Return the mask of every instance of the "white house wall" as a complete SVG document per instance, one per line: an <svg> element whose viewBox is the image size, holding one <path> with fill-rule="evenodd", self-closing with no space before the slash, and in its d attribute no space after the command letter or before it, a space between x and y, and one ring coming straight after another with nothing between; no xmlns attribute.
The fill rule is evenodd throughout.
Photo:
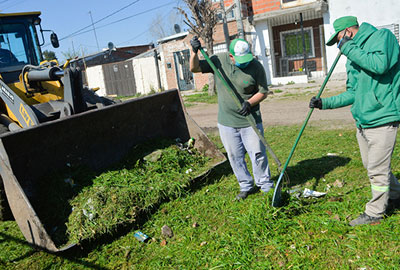
<svg viewBox="0 0 400 270"><path fill-rule="evenodd" d="M95 92L100 96L105 96L106 94L106 89L105 85L104 78L103 70L101 65L90 67L86 68L87 78L89 88L95 88L99 87L99 90Z"/></svg>
<svg viewBox="0 0 400 270"><path fill-rule="evenodd" d="M329 0L329 13L324 14L323 18L325 31L325 40L327 41L334 32L333 23L337 18L344 16L356 16L359 23L367 22L375 26L382 26L392 24L400 24L400 0L357 0L353 1L343 0ZM326 48L328 69L330 68L338 52L337 46L327 46ZM342 56L335 69L334 73L345 72L345 67L346 57Z"/></svg>
<svg viewBox="0 0 400 270"><path fill-rule="evenodd" d="M263 65L267 75L268 84L272 83L272 77L273 75L271 71L273 70L272 66L272 62L270 52L272 51L271 48L269 35L269 31L268 25L266 21L263 21L258 23L254 26L256 35L252 37L253 50L254 54Z"/></svg>
<svg viewBox="0 0 400 270"><path fill-rule="evenodd" d="M153 55L148 57L144 57L135 59L132 59L133 68L134 72L136 88L136 93L146 94L150 93L152 89L153 90L158 91L157 72Z"/></svg>

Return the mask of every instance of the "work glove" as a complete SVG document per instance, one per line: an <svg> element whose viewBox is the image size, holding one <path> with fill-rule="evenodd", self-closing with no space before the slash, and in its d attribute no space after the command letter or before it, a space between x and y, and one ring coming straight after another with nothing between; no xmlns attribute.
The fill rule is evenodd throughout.
<svg viewBox="0 0 400 270"><path fill-rule="evenodd" d="M192 51L195 53L199 52L198 51L201 47L201 43L198 38L199 37L195 36L190 40L190 43L192 47Z"/></svg>
<svg viewBox="0 0 400 270"><path fill-rule="evenodd" d="M251 110L251 104L247 101L246 101L242 104L242 108L239 110L239 114L244 115L242 116L246 116L250 114Z"/></svg>
<svg viewBox="0 0 400 270"><path fill-rule="evenodd" d="M337 47L338 47L340 51L342 47L342 46L347 42L351 40L352 40L352 38L348 36L344 36L338 43Z"/></svg>
<svg viewBox="0 0 400 270"><path fill-rule="evenodd" d="M310 108L315 108L322 109L322 99L320 98L316 98L315 96L311 98L309 105Z"/></svg>

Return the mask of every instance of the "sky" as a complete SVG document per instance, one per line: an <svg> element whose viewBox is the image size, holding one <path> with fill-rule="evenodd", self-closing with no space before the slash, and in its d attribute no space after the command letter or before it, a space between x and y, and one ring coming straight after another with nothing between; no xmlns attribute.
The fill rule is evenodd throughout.
<svg viewBox="0 0 400 270"><path fill-rule="evenodd" d="M110 41L117 47L122 47L149 44L158 40L150 33L149 29L151 24L156 20L161 22L163 26L172 30L174 26L170 19L171 14L177 14L176 6L185 7L185 3L181 0L119 0L115 1L109 0L0 0L0 13L8 13L34 11L41 11L41 24L43 29L55 31L60 41L60 47L56 49L51 46L50 39L50 32L45 32L45 44L41 51L50 50L55 52L58 59L62 61L66 59L61 52L75 52L79 51L85 55L95 53L107 48ZM188 30L183 23L183 15L177 15L175 18L183 31ZM94 24L94 30L92 24L92 19Z"/></svg>

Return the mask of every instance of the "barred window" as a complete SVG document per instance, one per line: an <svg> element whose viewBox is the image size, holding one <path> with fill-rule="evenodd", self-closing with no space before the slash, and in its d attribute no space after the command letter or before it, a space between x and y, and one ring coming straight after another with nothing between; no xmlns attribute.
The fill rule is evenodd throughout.
<svg viewBox="0 0 400 270"><path fill-rule="evenodd" d="M219 53L225 52L229 51L227 49L227 47L225 43L221 43L219 44L215 44L213 47L214 54Z"/></svg>
<svg viewBox="0 0 400 270"><path fill-rule="evenodd" d="M291 60L300 59L304 57L303 52L303 48L302 35L301 30L297 29L295 30L285 31L280 33L281 39L281 43L282 55L283 57ZM308 58L312 58L315 57L314 49L313 34L312 27L304 28L305 48Z"/></svg>

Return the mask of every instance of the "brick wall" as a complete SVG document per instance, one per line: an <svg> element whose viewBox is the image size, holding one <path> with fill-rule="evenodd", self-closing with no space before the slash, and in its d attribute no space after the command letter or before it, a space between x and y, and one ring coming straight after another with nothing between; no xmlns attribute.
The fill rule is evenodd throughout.
<svg viewBox="0 0 400 270"><path fill-rule="evenodd" d="M241 0L242 7L243 17L246 17L267 12L281 9L281 1L279 0ZM234 0L225 0L224 3L225 6L229 6L235 2Z"/></svg>
<svg viewBox="0 0 400 270"><path fill-rule="evenodd" d="M247 4L249 16L254 15L261 14L263 13L281 9L281 1L279 0L246 0L245 3Z"/></svg>

